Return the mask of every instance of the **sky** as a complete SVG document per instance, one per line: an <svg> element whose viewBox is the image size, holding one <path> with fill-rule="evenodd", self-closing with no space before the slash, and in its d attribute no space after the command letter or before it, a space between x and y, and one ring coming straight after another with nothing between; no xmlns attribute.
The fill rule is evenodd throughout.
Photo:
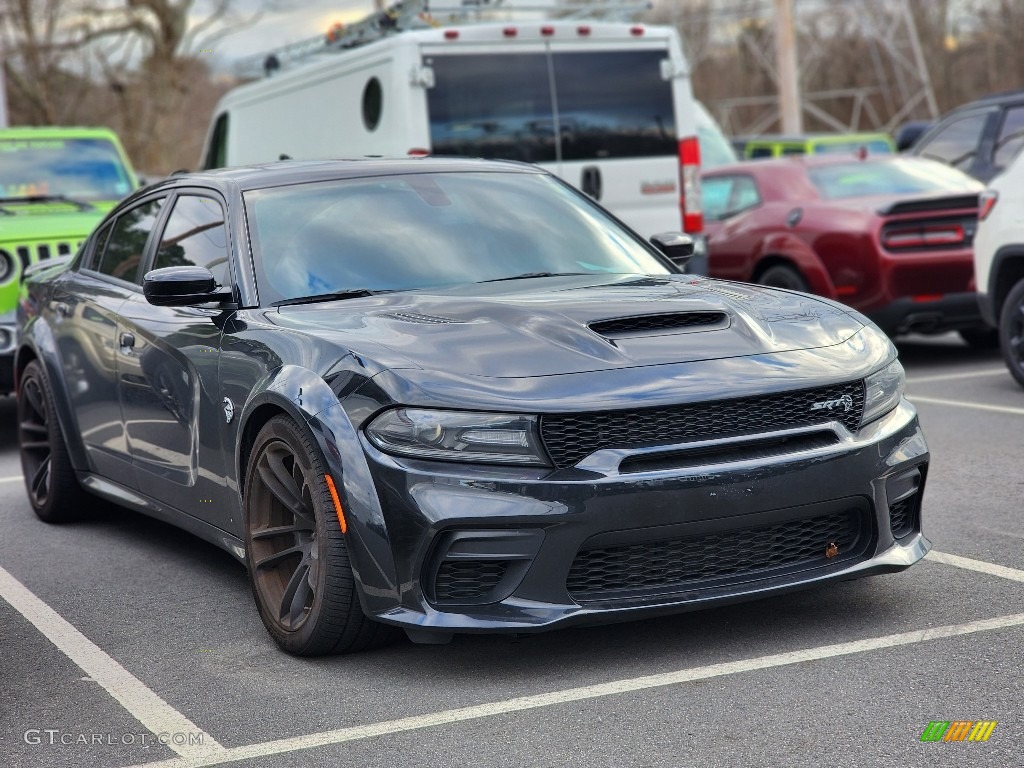
<svg viewBox="0 0 1024 768"><path fill-rule="evenodd" d="M270 0L262 4L265 9L259 22L219 41L214 45L213 56L219 68L230 68L233 61L248 55L259 54L287 44L326 34L327 30L336 22L349 23L360 20L373 12L373 0ZM537 6L549 4L555 0L504 0L504 7L523 5ZM240 15L248 14L250 10L261 5L260 0L240 0L236 4ZM436 9L457 7L461 0L432 0L431 5ZM202 14L203 4L197 3L196 10Z"/></svg>

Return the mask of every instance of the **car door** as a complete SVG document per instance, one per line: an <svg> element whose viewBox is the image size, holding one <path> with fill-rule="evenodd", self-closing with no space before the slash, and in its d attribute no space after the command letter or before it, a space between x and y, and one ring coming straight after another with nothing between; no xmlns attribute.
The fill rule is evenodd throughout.
<svg viewBox="0 0 1024 768"><path fill-rule="evenodd" d="M133 460L137 490L159 501L203 519L223 529L229 525L236 506L225 485L221 433L225 415L220 403L218 373L221 327L229 313L215 306L159 307L148 303L141 291L134 293L120 309L118 333L122 348L118 361L118 386L128 446ZM197 265L211 269L220 284L229 286L228 240L222 199L208 190L180 190L169 203L169 210L154 240L146 270L172 266Z"/></svg>
<svg viewBox="0 0 1024 768"><path fill-rule="evenodd" d="M147 243L164 201L162 196L147 199L119 214L91 238L78 268L69 270L54 290L50 311L65 386L91 468L97 474L119 481L131 476L130 461L116 385L117 342L117 313L137 288L135 281Z"/></svg>

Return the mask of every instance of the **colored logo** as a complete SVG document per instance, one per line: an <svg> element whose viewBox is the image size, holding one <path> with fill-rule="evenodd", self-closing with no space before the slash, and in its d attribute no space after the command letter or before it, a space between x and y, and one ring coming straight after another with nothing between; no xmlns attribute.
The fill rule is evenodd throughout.
<svg viewBox="0 0 1024 768"><path fill-rule="evenodd" d="M920 738L920 742L938 742L987 741L997 725L997 721L931 721L925 729Z"/></svg>

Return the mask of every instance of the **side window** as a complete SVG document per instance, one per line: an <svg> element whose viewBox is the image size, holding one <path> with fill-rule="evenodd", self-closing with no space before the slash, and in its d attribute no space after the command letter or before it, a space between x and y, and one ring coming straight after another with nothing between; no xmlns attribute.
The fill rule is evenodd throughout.
<svg viewBox="0 0 1024 768"><path fill-rule="evenodd" d="M915 153L921 156L942 161L959 168L963 168L970 165L977 153L979 143L990 113L984 112L965 116L951 123L941 130L918 148Z"/></svg>
<svg viewBox="0 0 1024 768"><path fill-rule="evenodd" d="M139 275L146 244L164 202L164 198L159 198L142 204L123 213L117 218L105 249L96 269L100 273L131 282L139 283Z"/></svg>
<svg viewBox="0 0 1024 768"><path fill-rule="evenodd" d="M996 168L1001 170L1007 166L1024 144L1024 107L1015 107L1006 112L995 148L993 163Z"/></svg>
<svg viewBox="0 0 1024 768"><path fill-rule="evenodd" d="M752 177L745 176L722 176L703 179L702 184L702 203L705 216L710 220L721 220L758 205L761 201L756 185Z"/></svg>
<svg viewBox="0 0 1024 768"><path fill-rule="evenodd" d="M81 264L81 268L90 269L96 269L102 257L113 226L112 222L106 226L98 233L94 239L92 248L83 254L83 259Z"/></svg>
<svg viewBox="0 0 1024 768"><path fill-rule="evenodd" d="M153 267L154 269L173 266L200 266L210 269L219 285L228 284L228 253L224 215L220 204L216 199L194 195L185 195L177 198L161 237Z"/></svg>
<svg viewBox="0 0 1024 768"><path fill-rule="evenodd" d="M207 169L221 168L227 166L227 136L229 115L225 112L218 116L213 129L209 146L203 167Z"/></svg>
<svg viewBox="0 0 1024 768"><path fill-rule="evenodd" d="M773 156L773 150L771 146L755 146L753 147L748 147L747 152L747 157L751 159L769 158Z"/></svg>

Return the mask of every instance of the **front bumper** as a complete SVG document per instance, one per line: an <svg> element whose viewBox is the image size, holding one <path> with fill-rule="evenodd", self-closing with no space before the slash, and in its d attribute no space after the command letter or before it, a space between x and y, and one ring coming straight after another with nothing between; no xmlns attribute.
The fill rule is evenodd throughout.
<svg viewBox="0 0 1024 768"><path fill-rule="evenodd" d="M892 413L852 434L837 422L828 427L837 439L833 443L767 457L619 474L617 452L600 451L570 470L546 471L406 461L382 454L363 441L389 542L388 568L380 557L352 551L364 610L379 621L402 626L416 634L459 632L526 632L584 623L603 623L672 613L810 587L821 583L903 570L921 559L932 546L921 532L920 509L929 456L913 407L904 400ZM392 570L394 590L368 583L371 574Z"/></svg>

